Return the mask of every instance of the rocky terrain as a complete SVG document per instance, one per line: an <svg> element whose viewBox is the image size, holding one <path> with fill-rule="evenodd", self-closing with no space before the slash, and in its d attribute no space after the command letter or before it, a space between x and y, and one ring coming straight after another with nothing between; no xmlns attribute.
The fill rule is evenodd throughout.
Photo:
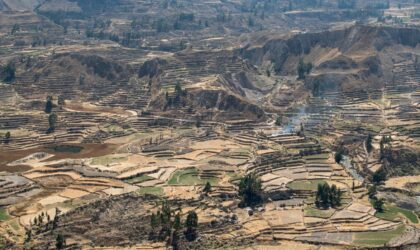
<svg viewBox="0 0 420 250"><path fill-rule="evenodd" d="M420 33L419 25L420 2L408 0L377 1L341 0L307 1L266 0L210 1L175 0L85 0L0 0L0 249L262 249L321 249L403 249L419 248L420 182ZM244 191L247 181L251 190Z"/></svg>

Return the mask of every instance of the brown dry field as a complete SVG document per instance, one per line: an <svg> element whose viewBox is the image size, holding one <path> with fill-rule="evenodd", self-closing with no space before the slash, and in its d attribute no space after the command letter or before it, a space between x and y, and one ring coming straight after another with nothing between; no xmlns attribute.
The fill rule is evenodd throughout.
<svg viewBox="0 0 420 250"><path fill-rule="evenodd" d="M95 157L101 156L113 153L117 149L118 145L112 144L67 144L65 145L79 146L84 147L82 151L78 153L60 152L56 152L48 147L55 146L51 145L47 147L37 147L37 148L21 150L13 151L8 151L4 150L0 151L0 172L5 171L14 173L17 172L22 172L32 169L28 166L13 166L9 167L7 164L17 160L25 157L31 154L39 152L44 152L55 155L53 157L48 159L49 161L53 160L57 160L69 158L76 159Z"/></svg>

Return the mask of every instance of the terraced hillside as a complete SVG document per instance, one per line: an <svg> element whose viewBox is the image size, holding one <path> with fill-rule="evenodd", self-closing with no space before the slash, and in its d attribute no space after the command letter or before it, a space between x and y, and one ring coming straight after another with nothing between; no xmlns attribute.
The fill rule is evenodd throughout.
<svg viewBox="0 0 420 250"><path fill-rule="evenodd" d="M115 1L83 0L14 1L0 0L0 249L320 249L405 249L418 248L420 240L420 147L419 121L420 85L420 35L417 12L420 7L418 1L307 1L263 0L213 1L121 0Z"/></svg>

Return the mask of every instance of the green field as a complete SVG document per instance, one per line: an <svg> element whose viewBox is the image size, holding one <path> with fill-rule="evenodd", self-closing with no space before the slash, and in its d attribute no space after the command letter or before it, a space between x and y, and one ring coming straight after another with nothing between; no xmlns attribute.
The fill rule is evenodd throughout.
<svg viewBox="0 0 420 250"><path fill-rule="evenodd" d="M217 178L200 178L198 175L198 170L195 168L189 168L185 169L176 171L169 181L168 182L169 185L184 185L188 186L197 185L205 185L208 181L211 185L215 185L219 182Z"/></svg>
<svg viewBox="0 0 420 250"><path fill-rule="evenodd" d="M355 233L354 236L355 240L353 242L359 245L380 246L382 246L386 243L393 238L402 234L405 230L405 227L406 226L402 225L397 228L393 230L389 231L375 232L369 232Z"/></svg>
<svg viewBox="0 0 420 250"><path fill-rule="evenodd" d="M163 194L163 188L161 187L143 187L139 189L138 192L139 193L143 195L145 194L149 194L153 195L162 196Z"/></svg>
<svg viewBox="0 0 420 250"><path fill-rule="evenodd" d="M336 210L331 209L327 210L318 209L313 207L307 207L305 210L305 216L313 217L324 218L330 218L334 212Z"/></svg>
<svg viewBox="0 0 420 250"><path fill-rule="evenodd" d="M409 210L397 207L396 206L386 205L383 212L377 212L375 215L376 217L381 218L386 220L395 221L402 215L404 216L413 223L417 223L419 222L417 217L414 212Z"/></svg>
<svg viewBox="0 0 420 250"><path fill-rule="evenodd" d="M293 181L287 184L287 187L294 190L299 190L312 191L316 191L318 186L318 184L323 184L326 182L323 180L312 180L308 181L304 180L296 180L298 181Z"/></svg>
<svg viewBox="0 0 420 250"><path fill-rule="evenodd" d="M10 217L5 209L1 209L0 207L0 221L4 221L10 219Z"/></svg>

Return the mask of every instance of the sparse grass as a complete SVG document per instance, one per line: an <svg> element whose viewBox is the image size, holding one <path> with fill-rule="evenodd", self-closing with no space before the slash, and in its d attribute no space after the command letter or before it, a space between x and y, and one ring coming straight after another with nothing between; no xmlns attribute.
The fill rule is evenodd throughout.
<svg viewBox="0 0 420 250"><path fill-rule="evenodd" d="M420 183L416 183L416 184L410 186L409 189L414 192L420 192Z"/></svg>
<svg viewBox="0 0 420 250"><path fill-rule="evenodd" d="M238 180L243 176L238 173L234 172L229 172L225 174L230 178L230 181L234 181Z"/></svg>
<svg viewBox="0 0 420 250"><path fill-rule="evenodd" d="M195 168L186 168L188 169L180 170L176 171L174 175L172 177L168 182L169 185L188 185L186 186L195 185L205 185L208 181L211 185L215 185L219 182L217 178L200 178L198 175L198 170Z"/></svg>
<svg viewBox="0 0 420 250"><path fill-rule="evenodd" d="M102 157L97 157L93 159L92 160L92 164L95 165L102 165L106 166L106 165L115 163L120 162L128 159L126 158L128 157L122 157L104 156L100 156Z"/></svg>
<svg viewBox="0 0 420 250"><path fill-rule="evenodd" d="M10 219L10 217L5 209L0 208L0 221L5 221L9 219Z"/></svg>
<svg viewBox="0 0 420 250"><path fill-rule="evenodd" d="M11 220L10 224L13 229L13 230L18 231L20 228L20 226L18 222L18 219L16 219L12 221Z"/></svg>
<svg viewBox="0 0 420 250"><path fill-rule="evenodd" d="M405 227L406 226L402 225L397 228L393 230L388 231L368 232L355 233L354 236L355 240L353 242L359 245L380 246L382 246L393 238L402 234L405 230Z"/></svg>
<svg viewBox="0 0 420 250"><path fill-rule="evenodd" d="M413 223L417 223L419 222L417 217L414 212L409 210L397 207L396 206L386 205L383 212L377 212L375 215L376 217L381 218L386 220L395 221L402 215L404 216Z"/></svg>
<svg viewBox="0 0 420 250"><path fill-rule="evenodd" d="M287 184L287 187L294 190L301 190L312 191L316 191L318 186L318 184L322 184L327 183L323 180L308 180L310 181L302 180L296 180L298 181L293 181Z"/></svg>
<svg viewBox="0 0 420 250"><path fill-rule="evenodd" d="M126 180L127 183L134 184L141 183L147 181L155 179L151 177L146 175L141 175L143 176L140 176L128 179L129 180Z"/></svg>
<svg viewBox="0 0 420 250"><path fill-rule="evenodd" d="M140 188L137 192L143 195L146 194L150 194L154 195L161 196L165 193L163 193L163 188L161 187L144 187Z"/></svg>
<svg viewBox="0 0 420 250"><path fill-rule="evenodd" d="M334 212L336 210L332 209L324 210L315 208L313 207L309 207L305 208L305 216L311 217L326 218L330 218Z"/></svg>

